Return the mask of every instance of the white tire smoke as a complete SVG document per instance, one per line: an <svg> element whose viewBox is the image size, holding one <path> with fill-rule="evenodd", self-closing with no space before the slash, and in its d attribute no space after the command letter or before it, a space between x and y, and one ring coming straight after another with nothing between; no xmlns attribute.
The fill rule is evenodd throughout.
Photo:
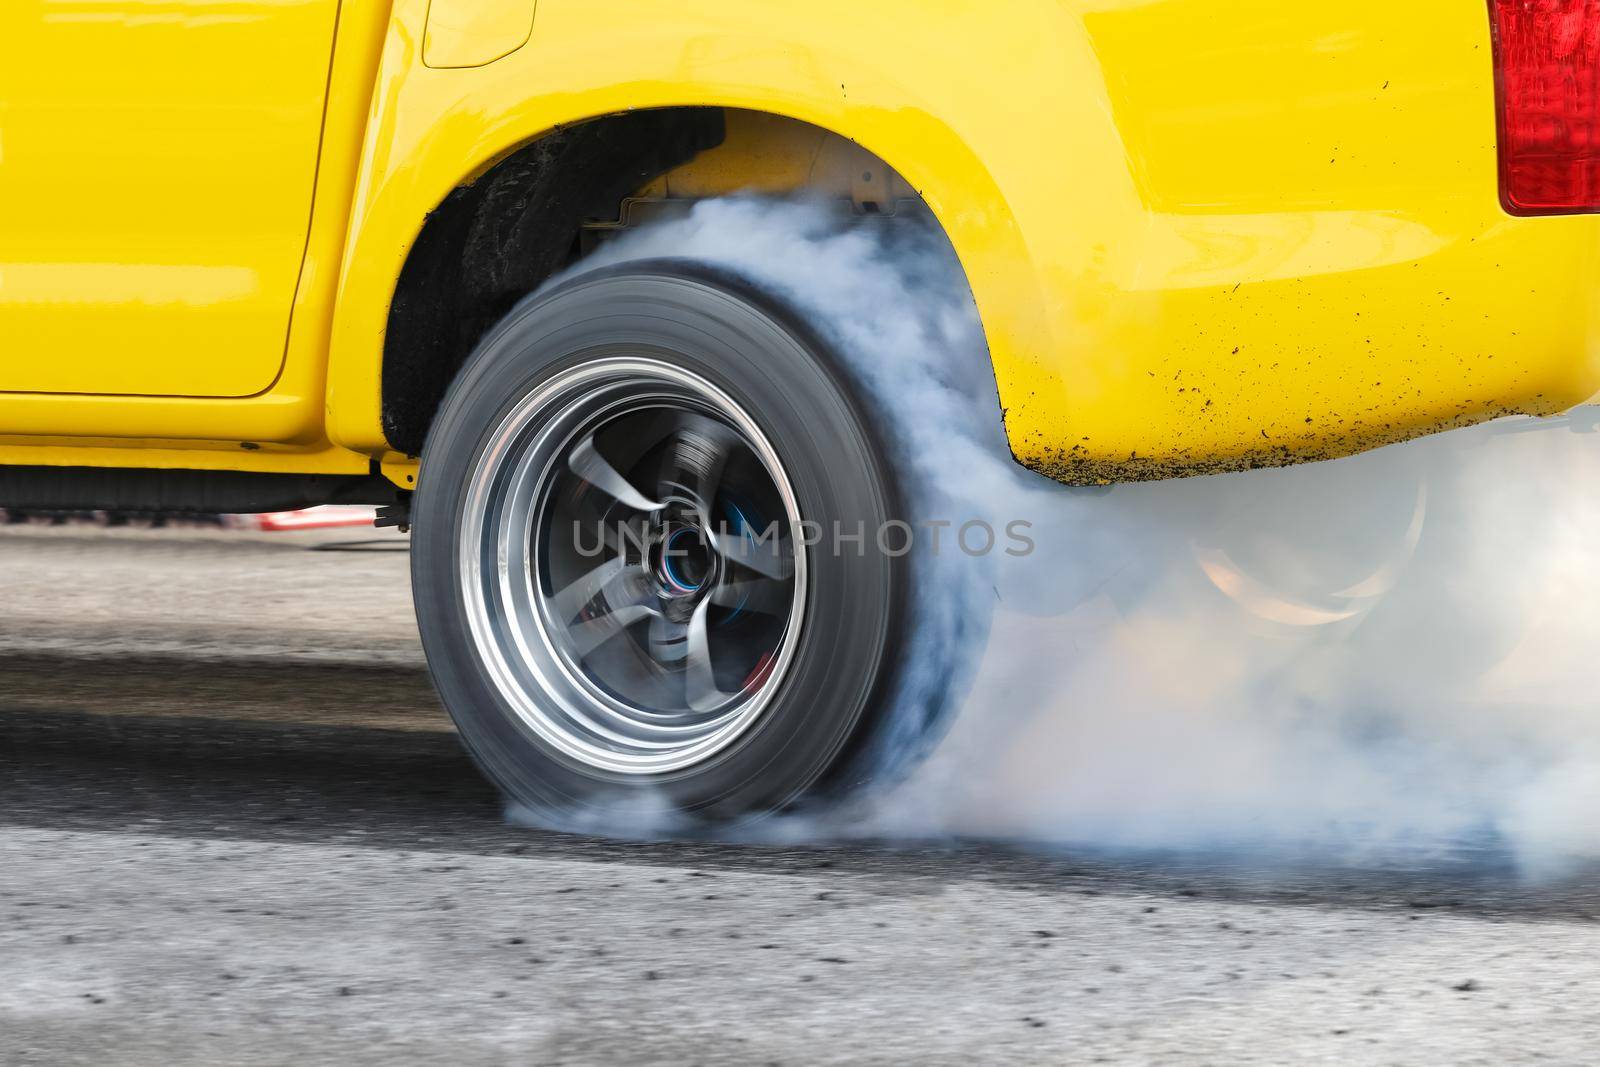
<svg viewBox="0 0 1600 1067"><path fill-rule="evenodd" d="M1600 438L1528 419L1466 430L1333 463L1090 492L1068 490L1018 469L1007 453L982 335L958 262L938 237L890 223L847 226L818 205L738 199L702 203L686 218L620 237L578 268L666 255L701 260L738 272L788 299L834 339L902 425L904 456L920 483L939 488L918 509L990 522L1030 521L1038 549L1024 557L990 556L941 593L947 612L999 609L978 682L936 757L848 832L879 834L980 834L1116 846L1286 848L1361 855L1442 851L1466 842L1500 841L1533 872L1600 855L1600 716L1595 710L1592 651L1600 646L1600 573L1594 537L1600 515Z"/></svg>

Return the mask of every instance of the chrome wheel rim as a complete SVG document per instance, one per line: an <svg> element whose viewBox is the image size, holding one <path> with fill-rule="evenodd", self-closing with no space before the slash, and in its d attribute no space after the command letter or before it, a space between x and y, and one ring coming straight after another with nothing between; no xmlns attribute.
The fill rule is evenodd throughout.
<svg viewBox="0 0 1600 1067"><path fill-rule="evenodd" d="M494 684L521 724L576 767L616 775L660 775L701 764L726 751L760 719L789 672L806 608L806 557L793 538L802 518L780 458L756 422L726 393L702 377L652 358L619 357L596 360L563 372L521 400L491 434L469 483L461 525L461 573L471 637Z"/></svg>

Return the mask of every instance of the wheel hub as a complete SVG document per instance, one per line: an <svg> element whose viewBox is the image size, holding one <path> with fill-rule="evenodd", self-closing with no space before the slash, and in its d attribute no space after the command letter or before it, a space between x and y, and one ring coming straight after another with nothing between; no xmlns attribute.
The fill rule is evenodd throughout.
<svg viewBox="0 0 1600 1067"><path fill-rule="evenodd" d="M652 553L653 561L652 570L660 597L670 600L696 599L713 585L719 576L719 558L713 551L705 535L696 522L667 524Z"/></svg>

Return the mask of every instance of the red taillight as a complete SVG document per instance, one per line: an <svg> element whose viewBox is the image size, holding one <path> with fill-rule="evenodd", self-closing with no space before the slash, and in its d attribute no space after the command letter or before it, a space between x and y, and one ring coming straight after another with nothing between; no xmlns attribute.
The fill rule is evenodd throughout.
<svg viewBox="0 0 1600 1067"><path fill-rule="evenodd" d="M1491 0L1498 99L1502 202L1511 214L1526 215L1600 211L1600 0Z"/></svg>

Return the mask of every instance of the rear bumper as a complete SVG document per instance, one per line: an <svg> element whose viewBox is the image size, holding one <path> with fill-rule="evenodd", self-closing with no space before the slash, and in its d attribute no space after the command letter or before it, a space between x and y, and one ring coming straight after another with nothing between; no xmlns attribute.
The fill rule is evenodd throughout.
<svg viewBox="0 0 1600 1067"><path fill-rule="evenodd" d="M1117 293L1117 311L1095 321L1098 350L1011 385L1030 397L1007 411L1013 447L1024 464L1072 484L1157 478L1328 459L1508 414L1549 415L1587 401L1600 389L1595 297L1600 291L1600 222L1593 217L1488 220L1479 228L1443 234L1398 213L1354 212L1224 217L1151 217L1136 283ZM1171 250L1229 246L1249 248L1227 265L1173 264ZM1038 403L1053 390L1057 403Z"/></svg>

